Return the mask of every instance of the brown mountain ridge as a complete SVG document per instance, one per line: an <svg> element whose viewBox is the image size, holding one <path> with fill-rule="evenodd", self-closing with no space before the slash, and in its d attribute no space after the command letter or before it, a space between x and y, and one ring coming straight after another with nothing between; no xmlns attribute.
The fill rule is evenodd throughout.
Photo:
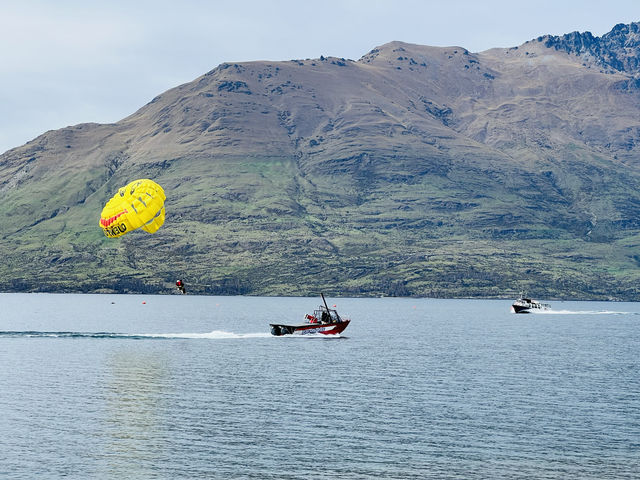
<svg viewBox="0 0 640 480"><path fill-rule="evenodd" d="M6 290L170 292L175 278L184 278L189 292L297 295L325 292L334 295L505 296L524 289L540 297L638 299L640 184L640 86L638 24L618 25L601 37L576 32L559 37L542 36L517 47L472 53L460 47L433 47L394 42L377 47L357 61L332 57L286 61L225 63L189 83L168 90L130 116L114 124L83 124L49 132L0 156L0 249L4 259L0 272L12 280ZM120 187L135 178L154 178L167 192L167 221L156 235L134 232L116 241L105 238L96 224L103 204Z"/></svg>

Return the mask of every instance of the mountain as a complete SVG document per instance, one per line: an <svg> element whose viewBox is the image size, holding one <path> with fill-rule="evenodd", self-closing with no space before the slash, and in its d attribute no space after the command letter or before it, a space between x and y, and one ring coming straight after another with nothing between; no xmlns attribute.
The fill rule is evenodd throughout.
<svg viewBox="0 0 640 480"><path fill-rule="evenodd" d="M113 124L83 124L48 132L0 157L0 272L9 280L4 291L171 292L176 278L182 278L191 293L285 295L385 295L501 297L524 289L537 297L638 300L640 225L640 84L638 23L617 26L600 38L577 32L562 36L542 36L517 47L473 53L461 47L434 47L392 42L375 48L356 61L333 57L267 62L225 63L193 81L163 93L129 117ZM152 178L163 186L167 195L165 225L154 235L136 231L116 240L104 237L97 223L103 204L122 186L135 178Z"/></svg>

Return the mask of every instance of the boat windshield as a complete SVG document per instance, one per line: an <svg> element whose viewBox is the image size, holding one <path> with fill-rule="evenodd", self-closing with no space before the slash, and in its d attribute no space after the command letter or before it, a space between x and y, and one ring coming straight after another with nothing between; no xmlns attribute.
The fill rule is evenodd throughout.
<svg viewBox="0 0 640 480"><path fill-rule="evenodd" d="M314 316L320 319L321 323L328 323L343 322L336 310L329 309L328 311L325 307L320 307L319 309L314 311Z"/></svg>

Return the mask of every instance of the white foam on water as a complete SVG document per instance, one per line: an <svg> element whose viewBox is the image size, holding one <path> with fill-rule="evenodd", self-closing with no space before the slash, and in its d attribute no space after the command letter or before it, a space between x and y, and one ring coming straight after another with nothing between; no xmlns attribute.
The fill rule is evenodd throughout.
<svg viewBox="0 0 640 480"><path fill-rule="evenodd" d="M178 339L232 339L255 338L262 338L271 337L271 334L267 332L253 333L242 333L242 334L231 332L216 330L208 333L165 333L143 334L131 334L132 337L138 337Z"/></svg>
<svg viewBox="0 0 640 480"><path fill-rule="evenodd" d="M529 313L540 315L550 314L557 315L637 315L637 312L611 311L606 310L604 311L584 311L562 310L556 310L550 309L548 310L543 310L539 311L533 310Z"/></svg>
<svg viewBox="0 0 640 480"><path fill-rule="evenodd" d="M98 338L117 339L218 339L233 339L260 338L271 337L270 333L263 332L257 333L238 333L223 331L214 331L207 333L128 333L106 332L71 332L67 331L53 332L29 331L0 331L0 337L23 337L46 338L89 338L94 339Z"/></svg>

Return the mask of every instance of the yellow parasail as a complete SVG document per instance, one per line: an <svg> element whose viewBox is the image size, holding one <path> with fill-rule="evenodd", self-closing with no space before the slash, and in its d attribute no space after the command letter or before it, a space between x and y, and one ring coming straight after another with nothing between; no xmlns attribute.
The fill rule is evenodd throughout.
<svg viewBox="0 0 640 480"><path fill-rule="evenodd" d="M99 224L106 236L112 238L119 237L140 227L148 233L154 233L163 225L165 218L164 202L166 198L163 188L152 180L146 179L138 179L123 187L108 201L102 211Z"/></svg>

